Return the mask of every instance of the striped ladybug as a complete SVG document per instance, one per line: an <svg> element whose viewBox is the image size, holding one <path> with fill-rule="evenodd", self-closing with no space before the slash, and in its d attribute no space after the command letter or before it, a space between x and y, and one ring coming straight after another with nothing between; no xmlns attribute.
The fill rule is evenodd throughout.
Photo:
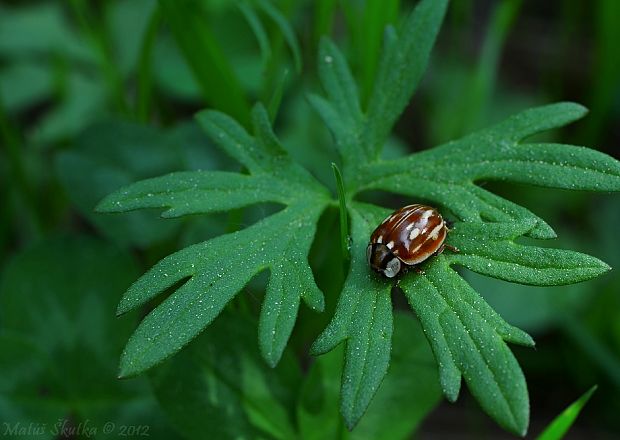
<svg viewBox="0 0 620 440"><path fill-rule="evenodd" d="M399 274L403 265L408 266L414 266L421 263L434 255L440 254L446 246L455 251L459 250L443 243L449 230L441 214L435 209L426 205L414 204L399 209L386 218L375 230L371 235L367 250L367 259L371 268L388 278L392 278Z"/></svg>

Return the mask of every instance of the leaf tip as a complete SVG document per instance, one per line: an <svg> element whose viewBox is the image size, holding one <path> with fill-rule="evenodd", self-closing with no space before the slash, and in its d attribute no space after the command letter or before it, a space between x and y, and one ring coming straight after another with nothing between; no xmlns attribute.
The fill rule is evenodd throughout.
<svg viewBox="0 0 620 440"><path fill-rule="evenodd" d="M116 311L116 317L119 317L125 314L131 310L131 308L127 306L126 302L122 300L121 300L118 305Z"/></svg>
<svg viewBox="0 0 620 440"><path fill-rule="evenodd" d="M309 354L312 356L319 356L328 352L331 348L325 340L321 336L316 340L314 341L309 350Z"/></svg>
<svg viewBox="0 0 620 440"><path fill-rule="evenodd" d="M577 119L584 117L589 111L589 109L583 105L575 102L566 101L568 102L561 102L560 105L562 105L568 110L572 112Z"/></svg>
<svg viewBox="0 0 620 440"><path fill-rule="evenodd" d="M124 360L125 355L123 355L120 362L119 369L117 376L117 379L126 379L136 374L130 369L128 367Z"/></svg>
<svg viewBox="0 0 620 440"><path fill-rule="evenodd" d="M274 368L278 365L280 358L280 356L276 357L278 358L274 357L271 358L266 360L269 367L273 369Z"/></svg>
<svg viewBox="0 0 620 440"><path fill-rule="evenodd" d="M259 340L259 347L262 357L266 363L270 368L275 368L278 364L283 354L283 350L278 350L273 348L273 346L266 346L260 338Z"/></svg>
<svg viewBox="0 0 620 440"><path fill-rule="evenodd" d="M348 431L352 431L354 429L358 422L358 419L354 420L348 419L346 416L345 419L345 424L348 430Z"/></svg>
<svg viewBox="0 0 620 440"><path fill-rule="evenodd" d="M97 203L97 204L94 208L94 212L99 213L106 213L117 212L120 206L120 204L118 201L114 202L111 194L110 194Z"/></svg>

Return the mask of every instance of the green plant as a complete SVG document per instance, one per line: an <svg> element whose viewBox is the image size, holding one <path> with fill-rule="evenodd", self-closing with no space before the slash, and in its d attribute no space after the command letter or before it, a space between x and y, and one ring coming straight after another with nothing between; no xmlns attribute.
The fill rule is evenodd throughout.
<svg viewBox="0 0 620 440"><path fill-rule="evenodd" d="M537 440L555 440L562 439L575 421L581 411L597 388L596 384L588 390L577 400L569 406L551 422L537 438Z"/></svg>
<svg viewBox="0 0 620 440"><path fill-rule="evenodd" d="M121 212L144 208L165 208L164 217L214 213L272 201L285 207L247 228L188 247L163 259L129 288L118 308L119 314L140 307L170 288L177 289L145 317L129 341L121 358L120 376L137 375L180 350L214 320L223 309L255 275L268 269L270 276L259 319L259 347L263 358L273 367L279 362L295 323L301 298L314 310L323 310L323 298L306 259L322 212L329 206L345 205L351 221L350 267L333 319L311 348L314 354L327 353L345 341L340 409L350 430L358 423L379 388L390 361L393 320L390 292L402 289L422 326L439 365L439 378L444 395L452 402L458 397L462 377L484 410L505 429L524 436L529 422L529 403L524 375L506 343L534 346L529 335L503 321L451 266L458 265L491 277L530 285L554 285L572 283L596 277L610 268L596 258L570 251L520 244L519 238L554 239L554 229L533 213L476 185L481 180L500 180L575 190L620 191L620 163L603 154L581 147L548 143L524 143L525 139L540 132L564 125L584 116L586 110L577 104L563 103L530 109L494 126L440 146L396 160L381 160L381 152L395 123L409 101L423 73L446 10L447 1L423 0L398 30L388 27L367 106L363 107L355 83L343 55L328 38L320 41L319 73L326 96L310 95L309 101L332 131L342 163L343 190L337 202L325 187L292 159L274 135L266 109L258 103L251 113L253 136L232 118L216 111L202 111L196 118L215 143L243 166L247 173L212 171L181 172L138 182L107 196L98 206L99 212ZM460 253L439 255L424 265L425 275L411 273L402 278L399 289L370 272L364 259L368 235L390 210L355 200L362 192L377 189L433 202L457 220L447 242L459 248ZM341 233L347 234L344 220Z"/></svg>

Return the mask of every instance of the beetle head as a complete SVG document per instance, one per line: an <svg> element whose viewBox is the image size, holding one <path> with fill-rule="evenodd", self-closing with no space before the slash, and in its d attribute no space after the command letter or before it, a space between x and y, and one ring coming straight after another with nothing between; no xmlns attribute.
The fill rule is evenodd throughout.
<svg viewBox="0 0 620 440"><path fill-rule="evenodd" d="M401 262L384 243L370 243L367 248L367 259L368 263L372 269L382 274L388 278L393 278L400 272L401 266Z"/></svg>

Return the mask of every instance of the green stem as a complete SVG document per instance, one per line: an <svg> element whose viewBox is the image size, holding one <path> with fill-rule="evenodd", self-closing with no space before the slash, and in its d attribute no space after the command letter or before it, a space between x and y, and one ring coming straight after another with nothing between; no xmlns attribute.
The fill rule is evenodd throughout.
<svg viewBox="0 0 620 440"><path fill-rule="evenodd" d="M110 92L119 111L124 114L129 114L129 108L125 97L121 75L117 68L113 59L107 35L105 28L102 24L91 22L88 17L94 15L89 13L88 9L88 4L81 0L69 0L78 22L83 32L88 38L97 56L102 72L110 90Z"/></svg>
<svg viewBox="0 0 620 440"><path fill-rule="evenodd" d="M341 247L343 259L345 262L349 260L350 256L350 239L348 227L348 222L346 202L346 196L342 176L339 169L335 163L331 163L337 185L337 190L339 202L340 217L340 227Z"/></svg>
<svg viewBox="0 0 620 440"><path fill-rule="evenodd" d="M489 24L476 70L472 77L468 90L468 95L464 106L467 110L462 113L463 117L458 135L479 128L480 123L484 121L490 100L495 87L500 58L507 37L515 22L522 4L522 0L504 0L495 7Z"/></svg>
<svg viewBox="0 0 620 440"><path fill-rule="evenodd" d="M155 39L161 23L161 13L158 5L153 12L150 19L141 45L138 70L138 79L137 83L138 89L136 115L139 121L143 122L147 122L149 118L151 108L152 86L152 55Z"/></svg>

